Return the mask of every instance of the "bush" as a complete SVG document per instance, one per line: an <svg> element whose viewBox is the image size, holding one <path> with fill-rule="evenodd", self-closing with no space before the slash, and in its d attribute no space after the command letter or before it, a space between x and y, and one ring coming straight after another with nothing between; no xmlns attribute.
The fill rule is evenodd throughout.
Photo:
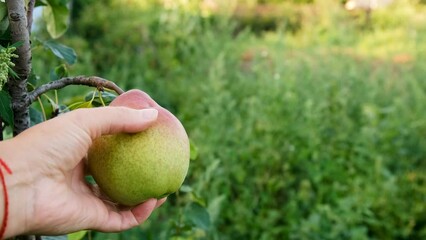
<svg viewBox="0 0 426 240"><path fill-rule="evenodd" d="M326 1L321 1L314 6L318 13L317 18L308 19L297 34L278 32L257 35L247 29L234 36L236 26L232 20L215 17L206 17L196 11L185 10L182 6L172 9L162 9L157 6L136 10L115 6L113 11L107 11L108 5L98 3L88 6L75 24L73 34L84 37L88 44L84 54L96 67L80 65L73 67L72 71L90 72L115 81L124 88L142 88L181 119L198 151L198 159L192 160L189 175L181 192L170 197L168 203L157 211L149 221L140 228L114 235L92 233L96 239L264 239L426 239L425 171L426 141L425 107L426 93L424 57L413 49L411 43L423 50L425 34L419 33L415 39L402 34L378 46L387 30L362 31L354 26L338 6L324 8ZM411 56L405 61L395 61L392 57L401 53ZM404 25L394 26L393 31L405 32ZM335 25L332 19L345 19Z"/></svg>

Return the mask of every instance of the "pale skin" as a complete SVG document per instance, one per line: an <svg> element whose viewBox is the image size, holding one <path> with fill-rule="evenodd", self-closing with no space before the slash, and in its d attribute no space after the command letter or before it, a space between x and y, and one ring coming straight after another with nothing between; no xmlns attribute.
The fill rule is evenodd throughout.
<svg viewBox="0 0 426 240"><path fill-rule="evenodd" d="M158 112L154 109L136 110L124 107L104 107L93 109L80 109L65 114L37 125L23 132L11 140L0 142L0 157L12 170L13 174L9 175L3 170L9 197L9 218L4 238L25 234L55 235L73 232L84 229L93 229L106 232L116 232L132 228L144 222L150 215L154 209L164 203L165 199L151 199L129 210L119 210L106 201L101 200L91 187L84 180L86 154L93 140L102 135L124 132L140 132L147 128L156 120ZM0 221L2 221L4 210L3 190L0 184Z"/></svg>

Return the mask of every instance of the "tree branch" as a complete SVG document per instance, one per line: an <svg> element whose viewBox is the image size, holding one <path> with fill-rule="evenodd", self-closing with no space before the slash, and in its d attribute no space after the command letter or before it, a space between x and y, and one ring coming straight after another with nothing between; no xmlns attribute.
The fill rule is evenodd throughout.
<svg viewBox="0 0 426 240"><path fill-rule="evenodd" d="M13 60L16 66L12 69L17 73L18 78L10 77L8 81L9 90L12 100L12 107L14 114L14 135L18 134L26 129L30 126L29 115L27 88L27 80L31 70L31 53L29 33L27 27L28 22L25 7L25 0L7 0L6 2L8 10L8 14L10 25L12 43L22 42L22 44L15 52L19 57Z"/></svg>
<svg viewBox="0 0 426 240"><path fill-rule="evenodd" d="M113 90L118 94L122 94L124 91L114 83L108 80L99 77L93 76L89 77L83 76L78 76L74 77L68 77L53 81L43 85L37 88L28 94L28 106L33 102L41 95L46 92L50 90L59 89L63 88L69 85L83 85L95 87L101 90L105 88Z"/></svg>
<svg viewBox="0 0 426 240"><path fill-rule="evenodd" d="M35 1L37 0L30 0L28 4L27 13L27 28L29 33L31 34L32 25L33 21L33 12L35 4Z"/></svg>

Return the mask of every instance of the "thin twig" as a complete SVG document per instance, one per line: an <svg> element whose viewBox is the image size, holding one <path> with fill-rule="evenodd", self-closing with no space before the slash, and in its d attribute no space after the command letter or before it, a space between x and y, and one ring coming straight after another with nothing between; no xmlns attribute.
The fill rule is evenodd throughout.
<svg viewBox="0 0 426 240"><path fill-rule="evenodd" d="M27 13L27 28L29 33L31 34L32 25L33 21L33 12L36 0L30 0L28 4Z"/></svg>
<svg viewBox="0 0 426 240"><path fill-rule="evenodd" d="M64 78L54 81L50 82L39 87L29 93L28 104L29 106L33 102L42 94L50 90L59 89L63 88L69 85L83 85L95 87L102 92L104 88L108 89L113 90L118 94L122 94L124 91L114 83L108 80L99 77L93 76L89 77L83 76L77 76L75 77L68 77Z"/></svg>

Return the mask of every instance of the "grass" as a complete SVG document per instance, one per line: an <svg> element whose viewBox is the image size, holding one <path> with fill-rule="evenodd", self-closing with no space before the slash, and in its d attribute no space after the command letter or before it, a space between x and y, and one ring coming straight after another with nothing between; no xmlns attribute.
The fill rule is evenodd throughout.
<svg viewBox="0 0 426 240"><path fill-rule="evenodd" d="M120 234L110 235L92 233L96 239L192 239L426 239L426 163L426 96L425 36L422 25L398 24L393 21L386 25L390 13L383 12L373 16L378 24L374 29L362 30L343 12L329 12L322 8L320 19L316 22L308 18L301 32L290 34L280 29L259 35L247 30L235 35L231 21L218 19L206 22L202 17L183 12L162 10L145 23L143 43L149 47L139 52L109 48L103 53L98 44L97 52L90 52L90 43L76 50L82 54L81 63L70 68L73 74L95 74L116 81L121 87L143 89L180 118L198 149L198 158L192 161L184 191L169 198L168 204L157 211L151 219L140 228ZM101 60L102 54L113 54L111 65L99 68L89 63ZM207 211L211 224L202 228L203 210L192 209L196 203ZM114 37L121 38L121 30L116 37L112 27L100 42L109 43ZM83 40L73 36L67 41L72 45ZM415 21L424 22L407 10ZM42 69L41 63L35 63L38 69ZM90 16L96 22L96 14ZM77 95L76 91L65 94Z"/></svg>

